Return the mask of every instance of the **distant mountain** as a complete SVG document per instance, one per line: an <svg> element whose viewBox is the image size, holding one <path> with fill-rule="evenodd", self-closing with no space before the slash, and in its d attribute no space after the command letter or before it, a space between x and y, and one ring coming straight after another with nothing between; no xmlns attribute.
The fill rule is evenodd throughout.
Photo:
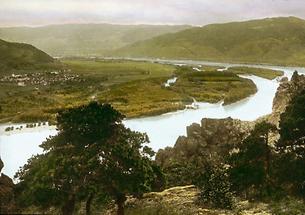
<svg viewBox="0 0 305 215"><path fill-rule="evenodd" d="M163 35L144 41L138 42L117 50L113 53L115 56L136 57L148 57L174 59L195 59L217 61L237 62L258 63L305 65L305 20L293 17L281 17L279 18L271 18L241 22L208 25L203 27L196 27L179 32Z"/></svg>
<svg viewBox="0 0 305 215"><path fill-rule="evenodd" d="M164 34L177 32L188 28L191 26L171 26L163 25L165 26L151 25L123 25L101 24L68 24L64 25L53 25L33 28L27 27L0 28L0 38L10 41L17 42L23 42L31 44L53 56L83 56L90 55L101 56L106 55L111 50L117 49L130 44Z"/></svg>
<svg viewBox="0 0 305 215"><path fill-rule="evenodd" d="M42 51L38 49L31 45L22 43L15 43L7 42L3 40L0 40L0 70L7 69L17 69L37 68L40 66L45 66L54 63L55 61L54 59Z"/></svg>

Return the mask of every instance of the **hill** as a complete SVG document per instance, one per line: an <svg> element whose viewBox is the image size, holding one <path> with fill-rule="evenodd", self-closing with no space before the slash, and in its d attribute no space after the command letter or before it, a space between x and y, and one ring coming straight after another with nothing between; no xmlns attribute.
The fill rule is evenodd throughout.
<svg viewBox="0 0 305 215"><path fill-rule="evenodd" d="M37 67L55 62L55 60L47 54L31 45L22 43L15 43L7 42L3 40L0 39L0 70L9 69L23 69Z"/></svg>
<svg viewBox="0 0 305 215"><path fill-rule="evenodd" d="M164 35L130 45L118 50L113 53L115 56L134 57L149 57L171 59L190 59L233 62L256 63L265 63L287 65L305 65L305 20L293 17L281 17L279 18L271 18L241 22L208 25L203 27L196 27L179 32Z"/></svg>
<svg viewBox="0 0 305 215"><path fill-rule="evenodd" d="M0 28L0 38L15 42L23 42L31 44L53 56L85 56L90 55L99 56L103 56L111 50L117 49L135 42L147 39L167 33L172 33L183 30L191 26L171 26L163 25L165 26L151 25L123 25L101 24L66 24L64 25L53 25L33 28L29 27Z"/></svg>

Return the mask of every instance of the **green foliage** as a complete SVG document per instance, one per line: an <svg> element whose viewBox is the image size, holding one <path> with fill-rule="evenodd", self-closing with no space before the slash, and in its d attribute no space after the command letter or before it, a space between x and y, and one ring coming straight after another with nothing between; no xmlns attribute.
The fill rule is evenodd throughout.
<svg viewBox="0 0 305 215"><path fill-rule="evenodd" d="M278 170L277 174L279 178L280 182L289 187L292 187L293 191L304 198L305 196L305 172L304 168L305 162L305 149L304 151L305 143L305 91L303 90L295 96L287 107L285 112L281 116L279 134L280 132L280 138L277 144L277 148L279 152L279 157L277 161Z"/></svg>
<svg viewBox="0 0 305 215"><path fill-rule="evenodd" d="M216 208L232 209L234 205L233 193L231 189L231 182L229 181L229 177L226 168L222 166L207 164L204 169L202 174L197 180L196 184L200 189L200 195L199 200L205 204L211 205Z"/></svg>
<svg viewBox="0 0 305 215"><path fill-rule="evenodd" d="M305 134L305 90L298 93L300 94L295 96L288 107L287 107L285 112L281 115L280 126L279 124L280 130L280 135L281 135L278 146L283 147L296 153L298 156L305 157L304 151L299 148L305 145L305 138L304 140Z"/></svg>
<svg viewBox="0 0 305 215"><path fill-rule="evenodd" d="M150 158L155 154L149 147L143 145L148 143L148 136L138 132L134 132L124 127L122 120L124 116L107 104L102 105L94 101L88 105L68 109L59 112L57 118L57 126L59 133L55 136L49 139L41 145L45 153L32 158L18 173L17 177L20 181L20 197L21 203L25 198L27 205L35 204L33 205L48 207L52 206L57 206L61 207L64 214L70 214L74 211L75 205L79 201L92 199L91 195L100 196L108 196L114 199L119 206L119 210L123 210L123 206L127 195L140 195L144 192L149 191L156 180L163 173L155 165ZM31 198L26 199L30 194Z"/></svg>
<svg viewBox="0 0 305 215"><path fill-rule="evenodd" d="M167 187L172 187L186 185L192 184L194 183L194 179L198 177L200 170L199 172L200 167L196 166L191 162L185 163L173 162L172 164L166 167L164 167L163 171L166 177Z"/></svg>
<svg viewBox="0 0 305 215"><path fill-rule="evenodd" d="M176 33L163 35L147 40L135 43L118 50L114 54L117 56L140 57L149 57L173 59L187 59L206 60L228 62L261 63L267 63L283 65L293 64L294 65L304 65L305 59L304 45L305 37L305 21L294 17L275 18L220 24L215 24L187 29Z"/></svg>
<svg viewBox="0 0 305 215"><path fill-rule="evenodd" d="M275 126L266 122L257 123L254 129L251 133L239 146L230 156L228 160L231 166L230 173L230 179L232 182L234 190L240 193L246 192L246 194L252 194L252 196L260 195L264 195L264 191L268 195L270 195L271 177L270 178L271 170L271 164L272 160L271 155L271 148L269 144L269 133L276 130Z"/></svg>

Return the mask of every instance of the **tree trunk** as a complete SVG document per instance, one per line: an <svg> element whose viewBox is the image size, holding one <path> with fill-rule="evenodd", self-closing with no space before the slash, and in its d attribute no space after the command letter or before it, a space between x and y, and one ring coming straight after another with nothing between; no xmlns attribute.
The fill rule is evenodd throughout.
<svg viewBox="0 0 305 215"><path fill-rule="evenodd" d="M116 200L117 208L117 215L124 215L124 204L126 200L126 196L123 194L119 195L118 195Z"/></svg>
<svg viewBox="0 0 305 215"><path fill-rule="evenodd" d="M92 201L94 197L94 195L95 194L91 193L88 198L86 202L86 215L91 215L91 207Z"/></svg>
<svg viewBox="0 0 305 215"><path fill-rule="evenodd" d="M65 203L62 208L62 214L65 215L73 215L75 207L75 195L70 195Z"/></svg>

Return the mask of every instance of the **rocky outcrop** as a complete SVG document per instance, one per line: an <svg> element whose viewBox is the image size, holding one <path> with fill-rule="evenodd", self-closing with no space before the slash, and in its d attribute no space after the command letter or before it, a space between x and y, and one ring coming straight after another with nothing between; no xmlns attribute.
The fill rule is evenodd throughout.
<svg viewBox="0 0 305 215"><path fill-rule="evenodd" d="M271 114L267 117L268 121L276 125L278 125L280 119L280 115L284 112L287 106L291 100L296 94L304 89L305 89L305 77L304 75L300 75L296 72L295 71L290 81L289 82L287 78L283 78L277 91L275 97L273 101L273 105L272 114Z"/></svg>
<svg viewBox="0 0 305 215"><path fill-rule="evenodd" d="M187 136L181 136L178 138L174 147L169 147L159 150L156 156L156 161L164 168L166 168L174 163L178 163L185 166L191 162L200 162L208 158L216 160L221 158L228 153L230 149L234 148L234 145L240 143L249 133L256 123L263 120L267 120L273 124L278 125L281 113L285 111L286 107L294 96L303 89L305 89L305 75L299 75L296 71L289 82L287 78L282 79L273 102L273 113L254 122L249 122L237 120L231 118L221 119L202 119L201 125L195 123L187 127ZM277 134L275 134L269 139L273 141L277 139Z"/></svg>
<svg viewBox="0 0 305 215"><path fill-rule="evenodd" d="M11 211L15 211L14 204L14 186L15 186L13 182L9 177L2 173L1 172L1 171L4 166L4 165L1 159L0 160L0 214L7 214L13 212Z"/></svg>
<svg viewBox="0 0 305 215"><path fill-rule="evenodd" d="M173 148L169 147L159 150L156 156L156 160L161 166L166 167L175 161L179 161L180 163L187 162L191 160L206 159L206 158L213 159L218 159L224 154L225 154L244 138L245 138L254 125L254 122L248 122L234 119L230 118L220 119L213 119L203 118L200 124L195 123L187 127L187 136L180 136L177 140L175 145Z"/></svg>

